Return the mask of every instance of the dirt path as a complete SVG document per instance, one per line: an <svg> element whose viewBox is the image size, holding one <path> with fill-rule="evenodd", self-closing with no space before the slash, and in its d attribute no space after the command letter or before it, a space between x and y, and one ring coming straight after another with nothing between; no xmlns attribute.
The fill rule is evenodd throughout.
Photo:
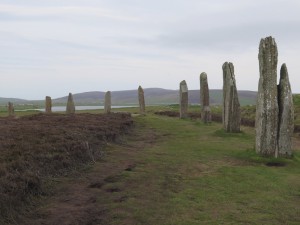
<svg viewBox="0 0 300 225"><path fill-rule="evenodd" d="M91 224L108 224L111 222L107 216L109 210L107 206L112 202L121 202L125 201L127 197L123 193L126 188L130 188L130 184L123 180L123 172L133 172L137 164L141 163L144 148L153 145L156 141L158 137L152 129L146 131L139 124L126 139L123 144L110 144L107 148L106 155L102 160L97 162L85 171L77 171L67 177L56 178L53 182L56 183L54 190L52 191L53 195L40 200L40 206L35 210L24 217L18 224L26 224L31 225L40 224L51 225L55 224L60 225L77 225Z"/></svg>

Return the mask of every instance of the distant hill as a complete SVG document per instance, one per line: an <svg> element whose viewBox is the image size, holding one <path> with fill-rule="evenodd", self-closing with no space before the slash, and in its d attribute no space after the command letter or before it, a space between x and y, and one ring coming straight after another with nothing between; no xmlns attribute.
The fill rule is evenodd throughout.
<svg viewBox="0 0 300 225"><path fill-rule="evenodd" d="M146 104L150 105L163 104L178 104L179 100L179 94L178 90L170 90L158 88L148 88L144 89L145 95L145 100ZM100 92L96 91L94 92L88 92L75 94L73 95L75 103L78 105L103 105L105 92ZM137 90L127 90L123 91L112 91L112 105L137 105L138 101ZM252 91L238 91L239 98L241 105L255 104L256 98L256 92ZM43 104L44 100L34 101L20 99L4 98L0 98L0 104L3 105L10 101L16 104ZM222 90L218 89L211 89L210 92L210 103L216 105L222 103ZM199 90L189 90L189 102L192 104L199 104L200 100L200 95ZM53 99L53 104L60 105L66 104L67 100L67 96L64 97Z"/></svg>
<svg viewBox="0 0 300 225"><path fill-rule="evenodd" d="M178 104L179 100L179 90L170 90L158 88L148 88L144 90L145 96L145 100L146 104L150 105L163 104ZM128 90L126 91L112 91L112 105L138 105L138 99L137 90ZM103 104L105 92L86 92L86 93L73 94L74 100L77 104ZM240 102L243 105L255 104L256 98L256 92L250 91L238 91ZM210 104L222 104L222 90L215 89L217 90L210 90ZM189 102L192 104L199 104L200 100L200 95L199 90L189 90ZM62 104L67 102L67 96L53 100L53 102L57 104Z"/></svg>
<svg viewBox="0 0 300 225"><path fill-rule="evenodd" d="M3 105L8 104L6 103L11 102L19 104L28 104L30 101L24 99L14 98L1 98L0 96L0 104Z"/></svg>

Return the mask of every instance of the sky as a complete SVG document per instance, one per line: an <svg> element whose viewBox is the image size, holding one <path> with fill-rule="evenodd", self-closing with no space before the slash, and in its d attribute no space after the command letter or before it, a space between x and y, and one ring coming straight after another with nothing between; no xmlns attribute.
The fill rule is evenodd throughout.
<svg viewBox="0 0 300 225"><path fill-rule="evenodd" d="M278 72L282 64L286 62L293 93L300 93L300 63L299 59L300 45L300 0L126 0L0 0L0 97L12 97L28 99L42 99L47 95L53 98L65 96L70 92L75 93L94 91L136 90L140 84L144 88L156 87L177 90L180 82L185 79L190 90L200 89L199 76L201 72L207 72L209 89L221 89L223 84L222 66L225 61L234 63L237 89L257 91L259 75L258 58L258 50L260 39L269 36L275 37L278 49Z"/></svg>

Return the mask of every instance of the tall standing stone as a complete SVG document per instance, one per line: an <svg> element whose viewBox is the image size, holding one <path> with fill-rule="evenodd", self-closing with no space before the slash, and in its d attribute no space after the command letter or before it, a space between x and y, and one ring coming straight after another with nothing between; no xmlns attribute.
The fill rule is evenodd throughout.
<svg viewBox="0 0 300 225"><path fill-rule="evenodd" d="M240 110L240 105L237 92L235 76L234 71L234 67L232 63L225 62L222 67L223 71L223 112L222 116L223 122L223 127L226 132L240 132L241 115Z"/></svg>
<svg viewBox="0 0 300 225"><path fill-rule="evenodd" d="M179 92L180 98L180 118L185 118L189 115L187 115L188 109L188 88L185 80L181 81L183 82L180 82Z"/></svg>
<svg viewBox="0 0 300 225"><path fill-rule="evenodd" d="M66 113L69 114L74 114L75 112L75 106L72 93L69 93L67 105L66 109Z"/></svg>
<svg viewBox="0 0 300 225"><path fill-rule="evenodd" d="M14 110L14 106L12 102L8 102L8 116L10 117L14 117L15 115Z"/></svg>
<svg viewBox="0 0 300 225"><path fill-rule="evenodd" d="M49 113L48 114L52 112L52 102L51 97L47 96L46 95L45 102L45 113Z"/></svg>
<svg viewBox="0 0 300 225"><path fill-rule="evenodd" d="M209 89L208 85L207 74L204 72L200 74L200 95L201 113L201 120L205 123L210 123L211 121L211 112L209 104Z"/></svg>
<svg viewBox="0 0 300 225"><path fill-rule="evenodd" d="M272 37L268 37L264 39L261 39L259 49L258 60L259 58L259 67L260 75L258 89L256 108L256 119L255 123L256 129L256 152L262 155L269 156L275 156L277 149L278 123L278 111L277 88L277 68L278 56L277 45L275 41Z"/></svg>
<svg viewBox="0 0 300 225"><path fill-rule="evenodd" d="M292 154L292 138L294 127L294 113L293 100L291 88L287 69L286 64L283 64L280 71L280 81L278 87L278 97L279 113L278 148L278 155L283 156L290 157Z"/></svg>
<svg viewBox="0 0 300 225"><path fill-rule="evenodd" d="M138 92L138 96L140 111L141 114L145 114L145 105L144 92L143 88L140 86L139 85Z"/></svg>
<svg viewBox="0 0 300 225"><path fill-rule="evenodd" d="M105 95L105 102L104 109L104 113L110 113L111 111L111 92L109 91L107 91Z"/></svg>

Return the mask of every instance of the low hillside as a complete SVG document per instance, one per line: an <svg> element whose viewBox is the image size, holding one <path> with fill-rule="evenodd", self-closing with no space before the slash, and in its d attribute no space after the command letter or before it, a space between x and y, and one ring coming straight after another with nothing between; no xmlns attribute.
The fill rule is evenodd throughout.
<svg viewBox="0 0 300 225"><path fill-rule="evenodd" d="M179 95L178 90L170 90L158 88L148 88L144 89L145 95L145 101L147 105L172 104L177 104L179 101ZM78 93L73 95L74 99L76 105L104 105L104 100L105 92L96 91L92 92ZM123 91L112 91L112 105L137 105L138 101L137 90L127 90ZM13 98L0 98L0 105L5 106L9 101L14 103L17 108L32 108L37 105L42 106L44 105L44 100L36 100L36 101ZM251 105L255 104L256 98L256 92L250 91L238 91L240 101L241 105ZM210 92L210 101L212 105L217 105L222 103L222 90L212 89ZM200 95L199 90L189 90L189 100L190 104L199 104L200 100ZM53 99L53 105L65 105L67 101L67 96L64 97Z"/></svg>
<svg viewBox="0 0 300 225"><path fill-rule="evenodd" d="M145 100L146 104L150 105L165 104L177 104L179 101L179 95L178 90L169 90L157 88L149 88L144 90L145 94ZM112 105L138 105L138 99L137 90L129 90L127 91L112 91ZM72 95L76 104L81 105L85 105L94 104L92 105L104 104L104 98L105 92L87 92ZM256 98L256 92L250 91L238 91L239 96L241 105L251 105L255 104ZM211 104L217 105L222 103L222 90L216 90L210 90L210 100ZM200 100L200 95L199 90L189 90L189 100L190 104L199 104ZM53 100L54 104L65 104L67 100L67 96Z"/></svg>

